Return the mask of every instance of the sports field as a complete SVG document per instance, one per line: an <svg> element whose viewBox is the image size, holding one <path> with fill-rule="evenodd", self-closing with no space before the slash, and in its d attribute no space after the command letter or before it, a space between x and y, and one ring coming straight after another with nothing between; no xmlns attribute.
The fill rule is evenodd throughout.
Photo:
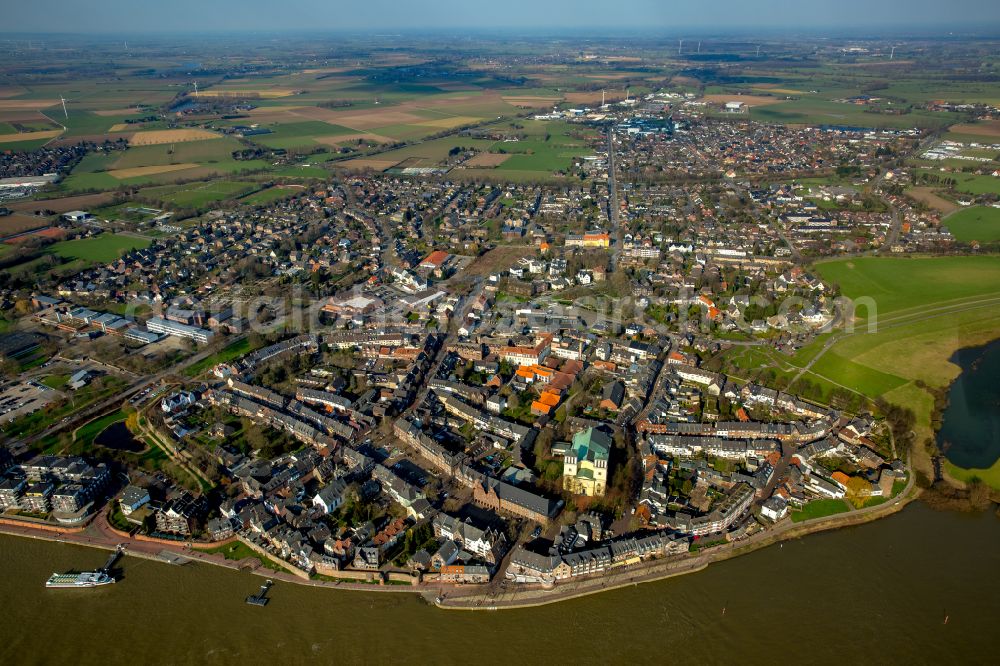
<svg viewBox="0 0 1000 666"><path fill-rule="evenodd" d="M50 247L50 251L59 256L70 259L79 259L99 263L108 263L118 258L123 251L147 247L152 242L147 239L117 234L106 233L95 237L59 242Z"/></svg>
<svg viewBox="0 0 1000 666"><path fill-rule="evenodd" d="M278 186L274 186L254 193L240 199L239 203L250 205L261 205L270 203L302 191L298 188Z"/></svg>
<svg viewBox="0 0 1000 666"><path fill-rule="evenodd" d="M139 197L164 202L178 206L198 208L212 202L237 198L260 187L251 182L243 181L222 181L199 182L182 185L170 185L145 188L140 191Z"/></svg>
<svg viewBox="0 0 1000 666"><path fill-rule="evenodd" d="M978 241L982 243L1000 241L1000 209L991 207L978 206L960 210L945 218L942 222L951 232L956 239L965 242Z"/></svg>

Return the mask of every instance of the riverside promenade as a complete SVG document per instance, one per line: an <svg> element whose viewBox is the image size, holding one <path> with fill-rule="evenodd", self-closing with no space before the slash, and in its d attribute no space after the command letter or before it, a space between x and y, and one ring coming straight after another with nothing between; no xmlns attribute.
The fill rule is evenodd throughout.
<svg viewBox="0 0 1000 666"><path fill-rule="evenodd" d="M433 580L406 585L308 579L264 567L259 559L250 557L239 560L226 559L222 554L202 552L198 547L213 548L236 540L208 543L173 541L132 536L111 527L104 512L97 514L86 527L64 528L53 525L39 525L8 518L0 519L0 533L113 551L120 544L127 546L127 555L165 563L198 562L249 573L274 580L312 587L366 592L419 594L429 603L442 609L491 611L534 607L700 571L712 564L808 534L863 524L895 513L919 496L912 473L906 487L895 497L882 504L796 524L788 519L764 531L743 539L712 547L702 552L646 562L618 571L606 572L598 576L562 581L549 586L516 584L503 580L498 583L461 585L443 583Z"/></svg>

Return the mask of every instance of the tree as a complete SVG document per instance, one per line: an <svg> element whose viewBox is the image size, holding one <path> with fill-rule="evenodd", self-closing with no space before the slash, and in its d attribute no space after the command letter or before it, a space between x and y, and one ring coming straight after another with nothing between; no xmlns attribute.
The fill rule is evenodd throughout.
<svg viewBox="0 0 1000 666"><path fill-rule="evenodd" d="M248 418L244 417L241 419L244 433L244 439L251 450L258 451L267 446L268 442L262 428Z"/></svg>
<svg viewBox="0 0 1000 666"><path fill-rule="evenodd" d="M849 479L847 483L847 490L848 498L857 509L863 506L870 496L871 490L871 484L863 478L858 476L854 476Z"/></svg>

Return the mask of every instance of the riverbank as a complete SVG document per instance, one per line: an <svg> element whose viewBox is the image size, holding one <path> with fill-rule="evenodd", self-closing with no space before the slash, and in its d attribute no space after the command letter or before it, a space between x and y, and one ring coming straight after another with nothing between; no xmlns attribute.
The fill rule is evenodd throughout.
<svg viewBox="0 0 1000 666"><path fill-rule="evenodd" d="M558 583L550 588L539 586L520 586L509 592L501 590L495 594L460 594L445 595L442 599L434 599L435 606L450 610L492 610L519 609L541 606L640 584L653 582L704 570L711 564L742 556L767 547L811 534L859 525L878 520L898 512L920 495L921 491L915 485L915 475L911 474L906 487L894 498L882 504L795 524L788 518L771 528L743 540L724 544L692 556L649 561L618 572L605 573L598 577Z"/></svg>
<svg viewBox="0 0 1000 666"><path fill-rule="evenodd" d="M921 490L914 485L915 475L910 474L907 485L897 496L882 504L796 524L788 518L765 531L739 541L724 544L693 555L646 562L618 572L608 572L598 577L566 581L547 588L536 585L509 586L502 580L499 588L494 585L454 585L429 581L407 586L401 585L305 579L286 572L275 571L261 566L257 559L227 560L223 555L201 552L187 543L137 539L115 530L107 521L104 513L98 514L84 529L56 531L26 524L17 526L9 519L0 524L0 533L48 541L112 550L124 542L128 555L164 563L177 563L177 559L204 563L303 586L370 592L419 594L429 603L446 610L482 610L521 609L546 605L630 586L657 581L703 570L711 564L744 555L775 544L810 534L863 524L894 514L919 496Z"/></svg>
<svg viewBox="0 0 1000 666"><path fill-rule="evenodd" d="M443 612L416 594L325 593L275 580L265 610L243 602L265 581L226 568L205 566L163 566L140 559L124 558L119 584L78 592L45 589L44 582L52 572L100 566L107 552L0 534L5 579L0 602L17 610L17 620L0 628L0 663L45 663L71 661L87 666L130 661L208 666L250 663L461 663L473 655L484 664L560 660L586 664L604 661L646 663L660 653L681 664L720 661L761 662L774 659L774 633L761 627L785 627L801 645L829 645L832 627L836 630L836 650L820 650L812 660L819 664L871 663L890 653L894 662L921 663L983 662L992 654L991 632L1000 613L1000 581L992 574L1000 565L1000 520L992 513L938 512L919 501L882 520L842 530L831 530L714 564L701 572L534 608L491 613ZM386 640L385 627L415 627L401 640ZM704 650L676 649L670 645L711 645L710 658ZM485 637L500 637L483 650Z"/></svg>

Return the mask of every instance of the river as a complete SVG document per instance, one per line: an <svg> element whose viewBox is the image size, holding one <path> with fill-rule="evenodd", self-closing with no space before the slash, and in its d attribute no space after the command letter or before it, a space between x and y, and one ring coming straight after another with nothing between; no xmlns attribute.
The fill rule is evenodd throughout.
<svg viewBox="0 0 1000 666"><path fill-rule="evenodd" d="M942 425L938 435L938 441L947 458L957 466L968 468L990 468L1000 457L1000 354L1000 338L983 346L960 349L949 359L962 368L962 372L949 389L949 403L942 416Z"/></svg>
<svg viewBox="0 0 1000 666"><path fill-rule="evenodd" d="M120 564L124 577L114 586L88 590L46 590L42 584L51 572L101 566L107 552L0 535L6 575L0 594L7 619L0 626L0 663L153 664L364 663L618 663L641 662L757 663L790 660L812 663L930 663L993 660L1000 601L1000 521L994 514L938 513L917 502L894 516L861 526L812 535L710 566L702 572L531 609L489 612L437 610L415 595L316 589L279 582L270 591L271 602L265 609L246 605L243 597L259 589L260 577L203 564L173 566L127 556Z"/></svg>

